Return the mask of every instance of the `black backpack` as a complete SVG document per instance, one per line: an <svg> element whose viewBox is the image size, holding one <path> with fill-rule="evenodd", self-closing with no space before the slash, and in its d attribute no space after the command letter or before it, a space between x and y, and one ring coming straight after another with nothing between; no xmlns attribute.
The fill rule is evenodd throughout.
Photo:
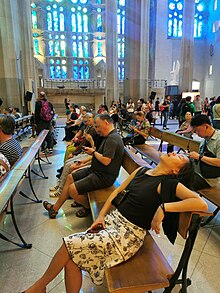
<svg viewBox="0 0 220 293"><path fill-rule="evenodd" d="M184 116L185 116L186 113L189 112L192 114L193 114L193 110L189 103L184 103L182 106L181 111L181 115Z"/></svg>

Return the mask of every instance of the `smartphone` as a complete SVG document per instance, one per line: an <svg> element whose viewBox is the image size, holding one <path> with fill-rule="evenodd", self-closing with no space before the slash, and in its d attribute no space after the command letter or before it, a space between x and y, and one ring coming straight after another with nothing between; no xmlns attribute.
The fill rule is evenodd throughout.
<svg viewBox="0 0 220 293"><path fill-rule="evenodd" d="M97 233L102 230L103 230L103 228L102 224L99 224L92 229L87 230L87 233Z"/></svg>

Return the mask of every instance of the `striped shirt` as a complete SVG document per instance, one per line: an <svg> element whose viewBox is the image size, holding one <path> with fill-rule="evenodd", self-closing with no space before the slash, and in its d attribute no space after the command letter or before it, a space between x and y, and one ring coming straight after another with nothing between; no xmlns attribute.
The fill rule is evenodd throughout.
<svg viewBox="0 0 220 293"><path fill-rule="evenodd" d="M0 151L8 160L11 166L15 165L14 164L19 158L22 154L22 150L20 145L18 141L12 137L8 140L0 144Z"/></svg>

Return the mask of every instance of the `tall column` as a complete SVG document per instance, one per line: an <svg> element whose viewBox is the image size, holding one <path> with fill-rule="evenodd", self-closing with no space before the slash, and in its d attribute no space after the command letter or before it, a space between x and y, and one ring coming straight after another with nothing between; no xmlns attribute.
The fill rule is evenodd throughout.
<svg viewBox="0 0 220 293"><path fill-rule="evenodd" d="M149 56L149 11L150 1L146 0L130 0L126 2L126 8L125 12L126 16L125 31L125 74L124 91L124 95L126 99L131 98L136 101L141 97L148 98L148 89L147 84L148 78Z"/></svg>
<svg viewBox="0 0 220 293"><path fill-rule="evenodd" d="M179 92L192 91L193 69L194 45L194 22L195 6L195 2L190 0L186 0L184 1L183 22L183 33L181 45L181 56L180 69L180 73Z"/></svg>
<svg viewBox="0 0 220 293"><path fill-rule="evenodd" d="M118 67L117 40L117 1L115 0L107 0L106 3L106 102L109 107L110 105L113 100L117 100L119 95L118 84Z"/></svg>

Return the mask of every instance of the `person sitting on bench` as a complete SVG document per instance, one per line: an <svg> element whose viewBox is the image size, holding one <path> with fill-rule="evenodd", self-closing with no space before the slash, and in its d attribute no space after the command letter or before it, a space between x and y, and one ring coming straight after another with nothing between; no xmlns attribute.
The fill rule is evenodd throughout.
<svg viewBox="0 0 220 293"><path fill-rule="evenodd" d="M29 288L24 293L42 293L46 291L46 287L65 267L65 284L67 293L79 293L82 283L82 270L88 271L94 283L98 285L102 285L104 274L104 270L123 262L134 256L143 244L146 233L146 230L153 229L156 233L160 233L160 225L163 220L165 233L168 234L170 240L174 243L178 225L178 213L188 211L207 211L207 205L203 199L179 182L189 182L192 172L192 162L186 155L171 153L166 155L162 154L160 163L153 169L143 168L139 168L132 173L117 189L113 191L104 205L97 218L87 231L70 235L63 239L64 242L53 258L48 268L42 277ZM112 207L113 199L116 199L118 193L127 190L126 196L114 211L108 213Z"/></svg>
<svg viewBox="0 0 220 293"><path fill-rule="evenodd" d="M193 117L191 121L191 125L195 133L200 137L205 139L200 143L200 148L198 153L194 151L189 154L190 158L195 160L194 169L195 167L195 172L194 181L192 187L196 190L207 188L214 187L220 184L220 130L216 130L212 125L207 115L201 115L197 115Z"/></svg>
<svg viewBox="0 0 220 293"><path fill-rule="evenodd" d="M93 148L84 147L84 151L89 155L88 160L91 161L91 167L80 169L73 173L68 175L67 179L60 196L54 205L51 204L46 201L43 202L44 207L48 212L50 218L56 218L58 211L70 195L75 201L83 206L81 210L77 211L76 216L79 217L85 217L90 214L90 210L87 196L87 192L112 186L118 176L119 171L123 160L124 148L122 140L114 127L112 118L107 114L100 114L95 117L95 126L97 133L104 137L100 146L97 150ZM87 163L86 159L80 165L81 168Z"/></svg>

